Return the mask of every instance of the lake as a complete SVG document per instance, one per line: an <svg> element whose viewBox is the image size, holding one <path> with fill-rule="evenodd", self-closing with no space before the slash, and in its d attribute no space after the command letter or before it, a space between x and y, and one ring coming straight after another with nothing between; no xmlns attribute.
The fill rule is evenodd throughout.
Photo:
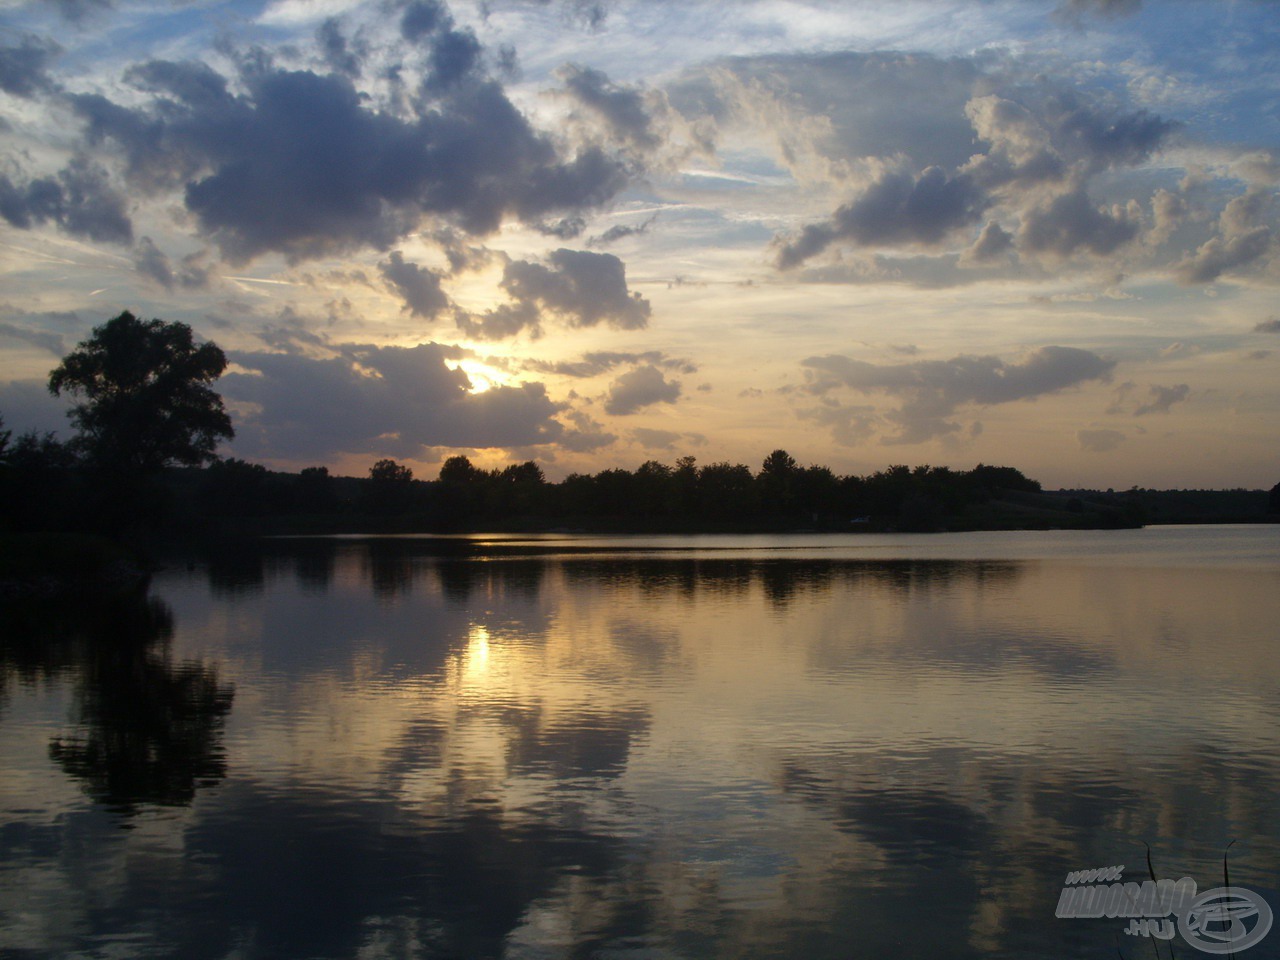
<svg viewBox="0 0 1280 960"><path fill-rule="evenodd" d="M1122 881L1192 878L1202 893L1229 880L1263 902L1246 927L1280 904L1280 526L1217 526L1114 531L835 536L323 538L275 540L172 558L143 600L84 611L71 605L13 619L0 646L0 957L917 958L1091 958L1212 955L1180 933L1169 943L1128 933L1125 915L1057 917L1068 872L1123 865ZM1280 957L1280 929L1236 956Z"/></svg>

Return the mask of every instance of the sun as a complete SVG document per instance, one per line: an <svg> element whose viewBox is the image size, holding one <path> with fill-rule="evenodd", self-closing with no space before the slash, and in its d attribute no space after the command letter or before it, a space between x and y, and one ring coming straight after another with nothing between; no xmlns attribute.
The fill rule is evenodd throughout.
<svg viewBox="0 0 1280 960"><path fill-rule="evenodd" d="M478 361L468 359L459 361L453 368L461 370L465 373L470 383L467 392L473 395L484 393L496 387L503 385L504 381L500 372L489 366Z"/></svg>

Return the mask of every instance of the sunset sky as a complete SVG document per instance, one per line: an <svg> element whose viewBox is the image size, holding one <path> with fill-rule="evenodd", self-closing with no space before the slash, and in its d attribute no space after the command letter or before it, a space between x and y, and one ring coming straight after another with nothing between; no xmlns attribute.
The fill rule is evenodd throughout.
<svg viewBox="0 0 1280 960"><path fill-rule="evenodd" d="M0 0L0 412L8 429L65 429L64 404L46 391L48 371L93 328L123 311L187 323L225 350L232 364L218 384L238 433L222 453L288 470L318 464L356 476L388 456L433 479L443 458L462 452L484 467L535 458L550 478L682 456L758 464L771 449L860 475L894 464L1013 464L1050 487L1271 487L1280 477L1280 14L1270 0L931 0L884 2L626 0L277 0Z"/></svg>

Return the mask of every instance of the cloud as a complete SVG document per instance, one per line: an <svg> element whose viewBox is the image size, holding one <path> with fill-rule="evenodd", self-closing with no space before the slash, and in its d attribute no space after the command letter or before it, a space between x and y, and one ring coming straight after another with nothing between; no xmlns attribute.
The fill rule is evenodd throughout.
<svg viewBox="0 0 1280 960"><path fill-rule="evenodd" d="M359 76L363 68L363 51L349 43L342 31L337 17L331 17L322 22L317 31L317 40L326 63L333 71L354 79Z"/></svg>
<svg viewBox="0 0 1280 960"><path fill-rule="evenodd" d="M558 440L558 445L567 450L578 453L588 453L613 444L618 439L616 434L606 431L601 423L582 411L569 410L562 417L572 425Z"/></svg>
<svg viewBox="0 0 1280 960"><path fill-rule="evenodd" d="M1280 333L1280 318L1274 318L1260 322L1253 327L1253 332L1270 333Z"/></svg>
<svg viewBox="0 0 1280 960"><path fill-rule="evenodd" d="M660 351L630 352L604 351L585 352L577 361L552 361L530 360L524 364L526 369L576 378L586 378L600 375L622 365L635 365L646 364L687 374L696 373L698 367L689 360L670 357Z"/></svg>
<svg viewBox="0 0 1280 960"><path fill-rule="evenodd" d="M1165 387L1157 385L1151 385L1149 389L1149 401L1138 406L1133 412L1133 416L1142 416L1153 413L1169 413L1173 404L1184 401L1190 396L1190 387L1186 384L1179 384L1171 387Z"/></svg>
<svg viewBox="0 0 1280 960"><path fill-rule="evenodd" d="M682 390L680 381L667 381L661 371L655 366L645 365L622 374L611 385L605 400L605 411L612 415L629 415L655 403L675 403Z"/></svg>
<svg viewBox="0 0 1280 960"><path fill-rule="evenodd" d="M1180 282L1190 285L1215 282L1222 274L1244 267L1262 257L1270 250L1272 243L1272 233L1269 228L1261 226L1229 238L1214 237L1200 246L1194 253L1183 258L1173 269Z"/></svg>
<svg viewBox="0 0 1280 960"><path fill-rule="evenodd" d="M568 63L558 71L557 76L564 84L564 92L568 97L603 121L613 139L643 153L657 149L663 142L663 137L656 129L650 106L641 90L612 83L606 74L593 68Z"/></svg>
<svg viewBox="0 0 1280 960"><path fill-rule="evenodd" d="M50 4L68 21L78 23L96 13L109 10L115 6L113 0L51 0Z"/></svg>
<svg viewBox="0 0 1280 960"><path fill-rule="evenodd" d="M501 285L512 298L512 303L502 305L481 315L459 313L457 319L460 328L469 336L484 339L496 339L513 335L527 329L535 336L540 335L543 317L550 315L572 328L594 327L603 323L616 329L633 330L647 326L651 311L650 303L639 294L628 292L623 261L611 254L576 251L562 248L550 253L545 264L529 261L512 261L507 264Z"/></svg>
<svg viewBox="0 0 1280 960"><path fill-rule="evenodd" d="M648 229L658 219L658 214L655 213L640 224L634 226L619 224L609 228L603 233L588 240L588 246L603 246L629 236L635 236L647 233Z"/></svg>
<svg viewBox="0 0 1280 960"><path fill-rule="evenodd" d="M60 51L60 47L52 41L26 35L18 46L0 46L0 89L15 96L29 98L51 90L56 86L47 72L47 67Z"/></svg>
<svg viewBox="0 0 1280 960"><path fill-rule="evenodd" d="M551 223L542 223L534 225L538 232L546 236L551 236L564 240L574 239L584 231L586 226L585 220L579 216L561 219Z"/></svg>
<svg viewBox="0 0 1280 960"><path fill-rule="evenodd" d="M1014 237L994 221L990 221L984 226L977 239L959 258L958 264L962 266L970 264L984 264L994 262L1012 253L1014 246Z"/></svg>
<svg viewBox="0 0 1280 960"><path fill-rule="evenodd" d="M1124 433L1110 429L1099 429L1097 430L1081 430L1077 432L1077 440L1081 449L1090 452L1100 453L1114 450L1127 439Z"/></svg>
<svg viewBox="0 0 1280 960"><path fill-rule="evenodd" d="M979 219L988 201L971 179L963 175L951 177L934 165L915 177L900 173L887 173L868 187L858 198L836 210L828 222L806 226L793 241L781 243L776 262L780 269L795 267L839 241L847 241L859 246L916 244L933 245L943 240L955 229L973 224Z"/></svg>
<svg viewBox="0 0 1280 960"><path fill-rule="evenodd" d="M9 338L24 342L49 352L59 357L63 356L67 351L63 338L57 334L42 330L36 330L0 321L0 338Z"/></svg>
<svg viewBox="0 0 1280 960"><path fill-rule="evenodd" d="M682 434L678 432L645 428L636 428L631 431L632 438L642 446L649 449L673 450L678 442L682 439Z"/></svg>
<svg viewBox="0 0 1280 960"><path fill-rule="evenodd" d="M1054 16L1067 22L1079 25L1084 16L1093 15L1111 19L1134 15L1142 8L1142 0L1065 0L1054 12Z"/></svg>
<svg viewBox="0 0 1280 960"><path fill-rule="evenodd" d="M14 227L26 229L48 222L56 223L69 233L96 241L127 244L132 242L133 233L124 198L110 185L106 169L84 157L76 157L55 177L37 178L23 185L14 184L7 176L0 175L0 216Z"/></svg>
<svg viewBox="0 0 1280 960"><path fill-rule="evenodd" d="M389 282L404 301L404 308L414 316L431 319L450 306L450 299L441 286L441 276L434 271L406 261L400 251L393 251L388 259L379 263L379 273Z"/></svg>
<svg viewBox="0 0 1280 960"><path fill-rule="evenodd" d="M203 262L205 254L200 252L185 256L176 270L170 258L159 249L150 237L144 236L136 244L133 251L134 267L138 273L152 280L169 292L176 287L195 289L206 287L210 283L212 272Z"/></svg>
<svg viewBox="0 0 1280 960"><path fill-rule="evenodd" d="M995 207L1000 217L964 255L964 265L995 261L1023 244L1030 253L1108 255L1138 235L1142 212L1133 202L1102 209L1087 198L1092 177L1142 165L1167 144L1179 124L1145 110L1126 110L1104 94L1075 89L1034 75L1035 67L1017 58L978 56L943 59L921 54L845 53L779 55L741 58L705 74L693 72L671 87L670 98L688 120L706 114L727 138L740 127L777 140L778 160L802 183L821 183L845 191L850 182L864 185L827 219L774 239L777 267L793 268L839 244L862 248L937 248L965 236ZM1015 245L1004 224L1019 221L1024 228ZM1046 187L1058 184L1057 199L1045 199Z"/></svg>
<svg viewBox="0 0 1280 960"><path fill-rule="evenodd" d="M1089 351L1071 347L1043 346L1018 363L1007 363L994 356L962 356L943 361L918 361L902 364L877 365L838 355L807 358L802 365L810 372L809 392L821 395L841 386L861 392L882 392L901 399L901 408L886 415L886 419L897 427L898 433L884 442L917 443L962 429L949 419L963 405L985 406L1033 399L1091 381L1108 379L1116 363ZM816 414L831 423L837 422L834 414Z"/></svg>
<svg viewBox="0 0 1280 960"><path fill-rule="evenodd" d="M1244 267L1267 254L1272 246L1273 232L1264 222L1273 208L1271 191L1254 187L1228 202L1220 215L1218 225L1219 234L1206 242L1175 266L1175 274L1181 282L1188 284L1213 282L1222 274Z"/></svg>
<svg viewBox="0 0 1280 960"><path fill-rule="evenodd" d="M875 434L877 418L873 407L862 405L845 405L830 397L825 397L822 404L817 407L797 410L797 416L803 420L809 420L830 429L834 441L843 446L857 446L863 444Z"/></svg>
<svg viewBox="0 0 1280 960"><path fill-rule="evenodd" d="M384 251L430 216L453 224L473 235L489 235L508 217L536 223L549 213L597 207L628 182L622 166L597 147L584 147L574 156L562 155L552 139L535 131L497 82L436 61L428 83L408 99L401 113L368 99L345 74L280 69L251 60L242 65L235 93L226 78L205 64L152 61L129 68L125 78L142 97L138 105L123 106L100 94L70 94L68 103L85 124L85 144L99 150L110 144L118 150L133 187L154 193L179 188L200 229L231 261L242 262L272 251L296 260L370 247ZM434 36L463 36L447 30Z"/></svg>
<svg viewBox="0 0 1280 960"><path fill-rule="evenodd" d="M1109 254L1136 237L1140 224L1128 209L1114 207L1109 211L1099 207L1080 190L1074 190L1056 197L1046 205L1031 210L1025 217L1018 237L1021 248L1037 253L1047 253L1063 257L1070 256L1083 248L1099 255Z"/></svg>
<svg viewBox="0 0 1280 960"><path fill-rule="evenodd" d="M247 454L288 459L323 459L348 452L408 458L431 446L478 448L525 446L553 443L565 435L565 426L554 417L565 407L549 399L542 384L526 383L515 386L498 386L475 394L465 373L446 364L465 355L462 348L426 342L411 348L344 344L333 347L338 355L317 359L297 353L230 353L233 362L254 373L229 373L218 382L225 397L247 411L238 418L236 449Z"/></svg>

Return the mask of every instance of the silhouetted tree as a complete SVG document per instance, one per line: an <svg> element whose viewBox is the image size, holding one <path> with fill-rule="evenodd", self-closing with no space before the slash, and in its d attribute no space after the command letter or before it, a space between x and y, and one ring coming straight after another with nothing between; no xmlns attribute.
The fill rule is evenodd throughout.
<svg viewBox="0 0 1280 960"><path fill-rule="evenodd" d="M1269 497L1269 511L1273 513L1280 513L1280 483L1278 483L1270 490Z"/></svg>
<svg viewBox="0 0 1280 960"><path fill-rule="evenodd" d="M323 466L303 468L298 476L293 492L295 508L300 511L310 513L321 513L334 508L334 482L327 468Z"/></svg>
<svg viewBox="0 0 1280 960"><path fill-rule="evenodd" d="M127 311L93 330L91 337L79 344L50 375L49 390L59 396L66 392L79 399L69 414L79 433L75 443L96 466L122 474L147 474L171 464L198 465L212 459L218 442L235 434L220 397L210 386L228 365L223 351L212 342L196 345L190 326L158 320L142 321Z"/></svg>
<svg viewBox="0 0 1280 960"><path fill-rule="evenodd" d="M413 480L413 473L411 468L400 464L391 459L380 459L369 469L370 479L377 483L385 483L406 484Z"/></svg>
<svg viewBox="0 0 1280 960"><path fill-rule="evenodd" d="M86 518L79 515L80 489L79 461L73 450L49 432L28 431L7 445L0 473L0 510L12 529L29 531L71 529Z"/></svg>
<svg viewBox="0 0 1280 960"><path fill-rule="evenodd" d="M677 506L673 468L656 460L649 460L642 464L633 474L633 492L636 512L641 516L651 518L668 517L675 511Z"/></svg>
<svg viewBox="0 0 1280 960"><path fill-rule="evenodd" d="M757 477L757 481L762 509L768 514L783 516L793 513L796 507L797 485L799 469L795 459L784 450L777 449L767 456Z"/></svg>
<svg viewBox="0 0 1280 960"><path fill-rule="evenodd" d="M412 469L391 459L380 459L369 470L370 483L367 488L368 506L374 513L393 513L405 511L410 505L413 474Z"/></svg>
<svg viewBox="0 0 1280 960"><path fill-rule="evenodd" d="M490 510L504 516L527 516L538 511L543 506L544 496L545 476L540 466L532 460L517 464L512 464L500 471L496 471L490 482Z"/></svg>
<svg viewBox="0 0 1280 960"><path fill-rule="evenodd" d="M747 465L718 462L701 467L698 473L698 497L699 509L707 516L719 519L746 518L754 515L758 506L755 494L754 479Z"/></svg>
<svg viewBox="0 0 1280 960"><path fill-rule="evenodd" d="M456 485L476 482L483 477L483 472L474 466L467 457L458 455L449 458L445 461L440 470L439 479L442 483Z"/></svg>

